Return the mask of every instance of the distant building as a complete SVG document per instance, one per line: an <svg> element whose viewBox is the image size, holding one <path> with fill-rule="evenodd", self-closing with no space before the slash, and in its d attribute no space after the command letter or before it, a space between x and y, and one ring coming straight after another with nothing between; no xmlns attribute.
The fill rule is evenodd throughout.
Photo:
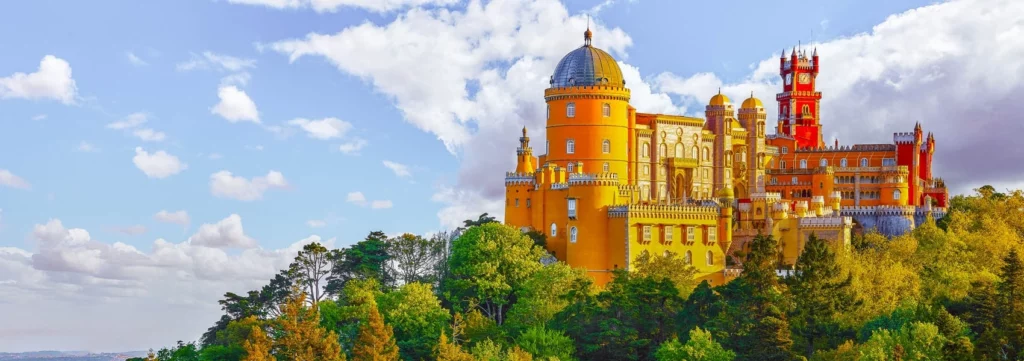
<svg viewBox="0 0 1024 361"><path fill-rule="evenodd" d="M630 263L643 252L659 255L672 251L696 267L701 277L719 285L738 275L740 270L726 267L726 255L743 248L756 233L772 233L780 240L785 262L794 263L810 233L847 246L855 222L864 229L874 228L890 236L908 231L929 216L941 217L948 198L943 182L930 174L935 141L930 133L925 140L919 123L912 133L896 133L893 144L825 147L818 115L821 93L814 89L820 63L816 52L810 57L794 48L789 58L780 58L780 74L784 80L784 91L776 95L780 110L775 134L766 134L766 113L760 100L752 96L744 100L737 114L729 98L719 92L706 105L705 118L639 113L629 104L630 92L614 57L591 45L592 32L585 31L585 44L566 55L558 64L545 93L547 105L547 137L542 155L534 156L526 128L522 129L516 171L507 173L505 223L546 233L548 251L572 266L585 268L600 285L609 281L612 269L630 269Z"/></svg>

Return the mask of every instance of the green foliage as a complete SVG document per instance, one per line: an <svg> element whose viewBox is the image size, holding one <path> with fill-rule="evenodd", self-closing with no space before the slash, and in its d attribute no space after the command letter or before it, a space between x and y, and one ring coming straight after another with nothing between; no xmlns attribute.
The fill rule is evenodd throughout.
<svg viewBox="0 0 1024 361"><path fill-rule="evenodd" d="M377 280L381 285L386 287L393 284L393 276L387 272L387 263L390 258L387 251L388 247L386 235L380 231L374 231L369 234L366 239L357 243L346 249L339 250L332 253L333 263L330 276L327 281L325 292L330 295L335 295L342 291L349 281L360 279L372 278Z"/></svg>
<svg viewBox="0 0 1024 361"><path fill-rule="evenodd" d="M694 277L696 271L694 267L681 258L674 252L667 252L662 256L652 256L649 252L645 251L632 263L638 275L670 280L675 286L680 293L680 297L685 299L693 290L697 283Z"/></svg>
<svg viewBox="0 0 1024 361"><path fill-rule="evenodd" d="M200 361L200 348L193 342L186 343L182 341L178 341L176 346L169 349L165 348L160 350L156 353L156 356L159 361Z"/></svg>
<svg viewBox="0 0 1024 361"><path fill-rule="evenodd" d="M387 253L389 257L390 272L396 280L404 284L416 282L432 284L438 281L438 275L435 268L437 264L444 255L445 244L441 238L432 238L428 239L415 235L407 233L387 240Z"/></svg>
<svg viewBox="0 0 1024 361"><path fill-rule="evenodd" d="M379 296L380 308L386 322L393 327L395 339L400 350L401 357L405 360L419 360L429 358L436 347L439 337L443 332L451 317L447 311L443 308L429 285L418 283L412 283L402 286L399 290Z"/></svg>
<svg viewBox="0 0 1024 361"><path fill-rule="evenodd" d="M843 272L836 260L835 254L826 241L811 234L796 264L795 275L787 280L788 289L795 306L789 315L794 332L799 338L804 347L806 357L811 357L817 347L831 348L839 345L845 336L838 317L843 313L852 310L860 304L851 290L852 276Z"/></svg>
<svg viewBox="0 0 1024 361"><path fill-rule="evenodd" d="M912 361L941 360L943 356L942 350L946 343L946 339L934 324L921 322L912 322L895 331L886 329L875 331L867 342L860 347L861 360L870 361L901 360Z"/></svg>
<svg viewBox="0 0 1024 361"><path fill-rule="evenodd" d="M655 357L658 361L732 361L736 356L735 352L723 348L720 344L713 340L710 332L703 330L698 327L689 332L689 340L684 344L679 342L678 338L674 338L662 344L656 352Z"/></svg>
<svg viewBox="0 0 1024 361"><path fill-rule="evenodd" d="M545 328L541 326L537 326L528 329L517 337L515 343L524 350L539 359L544 360L555 358L562 361L569 361L573 359L573 355L575 351L575 347L572 339L559 331Z"/></svg>
<svg viewBox="0 0 1024 361"><path fill-rule="evenodd" d="M512 334L517 334L528 328L548 325L555 315L567 306L571 301L565 297L572 289L572 285L590 280L583 269L574 269L564 263L556 263L542 268L530 276L516 292L516 302L508 312L505 328Z"/></svg>

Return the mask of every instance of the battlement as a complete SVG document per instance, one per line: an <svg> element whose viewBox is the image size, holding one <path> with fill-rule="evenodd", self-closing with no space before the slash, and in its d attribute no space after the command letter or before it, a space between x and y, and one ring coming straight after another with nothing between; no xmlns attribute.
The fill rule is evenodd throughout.
<svg viewBox="0 0 1024 361"><path fill-rule="evenodd" d="M857 206L843 207L840 214L853 216L858 215L898 216L911 216L915 214L916 210L914 206L903 206L882 205L878 206Z"/></svg>
<svg viewBox="0 0 1024 361"><path fill-rule="evenodd" d="M568 178L568 184L573 186L580 185L614 186L619 184L616 173L570 173Z"/></svg>
<svg viewBox="0 0 1024 361"><path fill-rule="evenodd" d="M567 98L591 98L612 99L628 101L630 97L630 88L604 85L590 85L587 86L550 87L544 91L545 99L548 101Z"/></svg>
<svg viewBox="0 0 1024 361"><path fill-rule="evenodd" d="M916 138L915 133L911 132L898 132L894 134L894 143L899 144L911 144L915 142Z"/></svg>
<svg viewBox="0 0 1024 361"><path fill-rule="evenodd" d="M807 217L799 219L799 227L804 228L829 228L848 227L852 227L852 218L843 216L825 216L821 217Z"/></svg>
<svg viewBox="0 0 1024 361"><path fill-rule="evenodd" d="M790 209L789 204L788 204L784 202L777 202L772 205L772 207L773 211L778 212L788 212Z"/></svg>
<svg viewBox="0 0 1024 361"><path fill-rule="evenodd" d="M751 204L749 203L739 203L737 207L740 212L746 213L750 211L751 209Z"/></svg>
<svg viewBox="0 0 1024 361"><path fill-rule="evenodd" d="M908 174L909 170L907 166L884 166L880 167L838 167L834 168L835 173L879 173L886 172L902 174Z"/></svg>
<svg viewBox="0 0 1024 361"><path fill-rule="evenodd" d="M839 191L833 191L832 193L831 191L830 198L833 199L842 199L842 193Z"/></svg>
<svg viewBox="0 0 1024 361"><path fill-rule="evenodd" d="M766 135L766 138L770 140L779 139L795 140L795 138L789 135L782 133L778 133L774 134L770 134Z"/></svg>
<svg viewBox="0 0 1024 361"><path fill-rule="evenodd" d="M759 192L751 194L750 199L754 201L764 201L770 203L777 202L781 200L781 193L775 192Z"/></svg>
<svg viewBox="0 0 1024 361"><path fill-rule="evenodd" d="M535 184L535 178L534 173L526 173L510 172L506 172L505 183L506 186L513 185L531 185Z"/></svg>
<svg viewBox="0 0 1024 361"><path fill-rule="evenodd" d="M822 203L823 205L824 201L825 203L824 196L813 196L811 202L814 203Z"/></svg>
<svg viewBox="0 0 1024 361"><path fill-rule="evenodd" d="M698 220L715 220L719 215L720 207L712 201L705 201L692 205L670 204L631 204L613 205L608 207L608 217L613 218L628 217L655 218L685 219Z"/></svg>
<svg viewBox="0 0 1024 361"><path fill-rule="evenodd" d="M567 190L569 187L569 183L552 183L550 187L551 190Z"/></svg>

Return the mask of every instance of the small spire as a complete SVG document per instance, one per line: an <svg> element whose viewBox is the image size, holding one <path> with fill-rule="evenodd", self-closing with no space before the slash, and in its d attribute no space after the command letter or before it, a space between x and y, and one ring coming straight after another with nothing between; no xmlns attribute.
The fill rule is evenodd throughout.
<svg viewBox="0 0 1024 361"><path fill-rule="evenodd" d="M720 96L721 92L721 88L719 85L718 89L718 93Z"/></svg>
<svg viewBox="0 0 1024 361"><path fill-rule="evenodd" d="M523 138L524 137L528 136L527 135L527 128L524 126L522 129Z"/></svg>
<svg viewBox="0 0 1024 361"><path fill-rule="evenodd" d="M589 27L590 23L590 16L588 13L588 19L587 28L584 34L585 38L585 45L589 46L591 43L592 37L592 33Z"/></svg>
<svg viewBox="0 0 1024 361"><path fill-rule="evenodd" d="M785 49L783 48L780 54L780 57L784 59L785 57Z"/></svg>
<svg viewBox="0 0 1024 361"><path fill-rule="evenodd" d="M750 98L754 98L754 94L753 91L751 91L750 96Z"/></svg>
<svg viewBox="0 0 1024 361"><path fill-rule="evenodd" d="M813 53L812 57L813 56L814 57L818 57L818 55L816 47L815 46Z"/></svg>
<svg viewBox="0 0 1024 361"><path fill-rule="evenodd" d="M791 55L791 57L796 57L796 48L795 46L792 50Z"/></svg>

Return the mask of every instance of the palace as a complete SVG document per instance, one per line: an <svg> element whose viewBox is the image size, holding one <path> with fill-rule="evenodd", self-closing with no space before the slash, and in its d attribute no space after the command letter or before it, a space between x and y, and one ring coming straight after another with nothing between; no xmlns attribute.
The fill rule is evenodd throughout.
<svg viewBox="0 0 1024 361"><path fill-rule="evenodd" d="M811 233L847 247L854 227L894 236L906 232L929 217L942 217L949 196L941 179L932 177L931 163L936 143L931 133L925 137L919 123L912 132L895 134L893 144L824 145L819 115L821 93L815 90L820 61L816 49L810 57L798 48L780 59L780 74L785 86L776 96L779 112L775 134L766 134L767 115L761 101L751 95L736 111L730 99L721 93L711 96L703 118L640 113L629 104L630 92L614 57L592 45L592 32L585 31L583 46L568 53L558 64L544 95L548 106L544 154L535 157L525 127L518 147L516 171L506 174L505 224L545 232L549 252L572 266L585 268L598 284L607 283L614 269L625 268L643 252L654 254L676 253L696 268L701 278L719 285L737 276L741 269L726 266L728 257L759 233L772 233L779 241L785 264L794 264Z"/></svg>

